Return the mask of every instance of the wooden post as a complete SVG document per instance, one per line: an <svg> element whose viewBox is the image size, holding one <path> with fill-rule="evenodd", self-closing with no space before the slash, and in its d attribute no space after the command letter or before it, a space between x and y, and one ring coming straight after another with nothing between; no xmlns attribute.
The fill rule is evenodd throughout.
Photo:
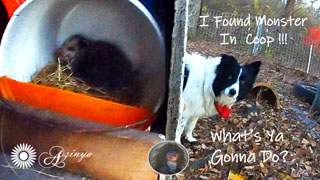
<svg viewBox="0 0 320 180"><path fill-rule="evenodd" d="M184 74L183 67L183 57L186 50L188 22L188 8L189 0L175 0L175 7L174 26L172 36L172 52L170 64L169 88L168 103L167 117L166 136L166 140L175 140L175 133L178 119L181 118L181 105L182 83L183 72ZM159 175L159 180L171 180L172 176Z"/></svg>
<svg viewBox="0 0 320 180"><path fill-rule="evenodd" d="M187 8L189 2L185 0L176 0L175 5L175 16L174 20L175 24L173 29L172 40L172 51L170 72L169 83L169 90L167 119L166 134L166 140L174 140L175 136L175 132L177 124L177 120L181 117L181 100L182 88L183 66L183 61L182 59L184 55L186 44L186 40L187 26L186 22L188 9Z"/></svg>
<svg viewBox="0 0 320 180"><path fill-rule="evenodd" d="M203 0L189 0L189 2L188 9L189 7L188 16L188 28L189 26L188 32L188 36L193 39L194 38L196 37L197 30L199 19L200 14L201 10L201 1Z"/></svg>

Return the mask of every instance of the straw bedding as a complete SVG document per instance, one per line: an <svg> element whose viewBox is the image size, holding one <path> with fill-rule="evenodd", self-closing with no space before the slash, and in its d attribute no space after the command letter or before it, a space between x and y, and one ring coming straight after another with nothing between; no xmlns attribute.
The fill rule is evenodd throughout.
<svg viewBox="0 0 320 180"><path fill-rule="evenodd" d="M80 93L98 98L104 99L107 100L111 100L117 102L126 101L116 96L120 93L111 92L113 93L107 92L101 88L97 88L88 86L85 82L80 79L73 76L71 70L70 64L64 64L60 62L59 57L57 61L53 61L43 68L38 71L33 75L31 83L48 86L49 87L54 87L60 89L71 91L76 93Z"/></svg>

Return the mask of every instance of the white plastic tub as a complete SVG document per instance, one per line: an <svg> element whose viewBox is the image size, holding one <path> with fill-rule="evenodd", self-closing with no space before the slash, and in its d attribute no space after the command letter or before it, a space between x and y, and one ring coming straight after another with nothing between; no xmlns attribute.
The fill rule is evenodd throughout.
<svg viewBox="0 0 320 180"><path fill-rule="evenodd" d="M103 40L114 43L119 46L133 63L135 68L138 68L142 73L141 77L145 82L145 87L141 90L144 94L142 105L150 107L156 111L164 95L165 79L165 59L163 38L155 21L151 15L139 1L135 0L32 0L28 0L15 12L6 29L1 43L0 52L0 76L7 76L16 80L26 82L30 81L33 74L54 59L53 54L58 47L70 36L76 34L81 34L92 39L98 40Z"/></svg>

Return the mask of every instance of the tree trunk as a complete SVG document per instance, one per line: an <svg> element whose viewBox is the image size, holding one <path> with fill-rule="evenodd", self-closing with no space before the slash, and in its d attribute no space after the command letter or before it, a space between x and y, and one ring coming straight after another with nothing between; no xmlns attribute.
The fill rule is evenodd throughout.
<svg viewBox="0 0 320 180"><path fill-rule="evenodd" d="M285 18L290 18L288 17L293 16L294 12L295 2L295 0L287 0L287 3L285 9Z"/></svg>
<svg viewBox="0 0 320 180"><path fill-rule="evenodd" d="M203 0L189 0L189 11L188 16L189 14L188 27L188 36L192 39L196 37L196 35L198 24L201 8L201 1Z"/></svg>

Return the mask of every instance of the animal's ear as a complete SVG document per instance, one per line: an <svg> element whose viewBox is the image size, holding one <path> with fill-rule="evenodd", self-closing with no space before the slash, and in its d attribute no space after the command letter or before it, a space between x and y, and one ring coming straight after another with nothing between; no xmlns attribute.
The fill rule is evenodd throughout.
<svg viewBox="0 0 320 180"><path fill-rule="evenodd" d="M89 41L85 39L81 39L79 42L79 46L80 48L84 48L84 47L88 46L89 42Z"/></svg>
<svg viewBox="0 0 320 180"><path fill-rule="evenodd" d="M89 45L89 43L90 43L88 39L81 35L77 34L72 36L65 42L75 41L74 40L79 44L76 45L78 45L80 49Z"/></svg>
<svg viewBox="0 0 320 180"><path fill-rule="evenodd" d="M230 57L233 57L225 54L221 54L219 55L223 58L222 59Z"/></svg>
<svg viewBox="0 0 320 180"><path fill-rule="evenodd" d="M255 76L259 73L260 68L261 64L261 61L258 61L254 62L250 64L246 65L251 73Z"/></svg>
<svg viewBox="0 0 320 180"><path fill-rule="evenodd" d="M233 65L238 64L237 61L237 59L232 56L224 54L221 54L221 60L225 62L226 64L223 66L229 66Z"/></svg>
<svg viewBox="0 0 320 180"><path fill-rule="evenodd" d="M79 35L75 35L74 38L77 39L78 39L78 45L80 49L85 47L89 45L89 40L83 36Z"/></svg>

